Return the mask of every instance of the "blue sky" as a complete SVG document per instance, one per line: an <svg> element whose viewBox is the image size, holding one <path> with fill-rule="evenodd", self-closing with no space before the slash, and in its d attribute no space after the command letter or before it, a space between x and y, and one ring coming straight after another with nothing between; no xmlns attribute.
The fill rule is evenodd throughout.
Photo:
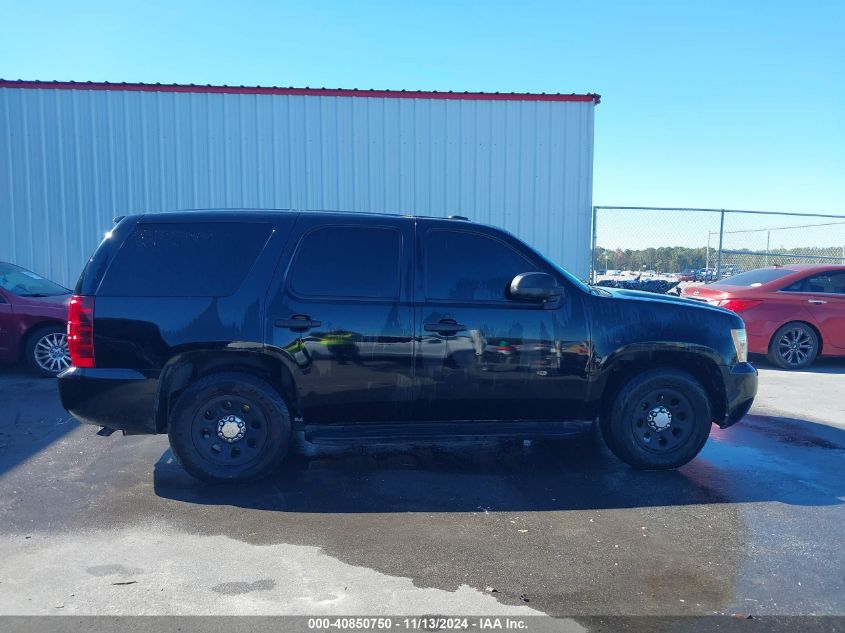
<svg viewBox="0 0 845 633"><path fill-rule="evenodd" d="M112 2L9 2L0 0L5 33L0 41L0 78L169 82L487 91L599 92L603 99L596 112L594 203L614 205L697 206L845 213L845 2L682 2L296 2Z"/></svg>

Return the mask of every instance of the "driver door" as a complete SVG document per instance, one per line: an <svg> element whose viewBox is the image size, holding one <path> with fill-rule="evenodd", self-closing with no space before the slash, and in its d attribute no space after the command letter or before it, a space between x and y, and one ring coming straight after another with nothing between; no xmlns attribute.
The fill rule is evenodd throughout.
<svg viewBox="0 0 845 633"><path fill-rule="evenodd" d="M546 309L542 303L510 299L506 294L512 280L519 273L541 271L556 275L560 284L569 284L511 236L483 227L461 225L451 228L441 221L420 220L417 227L416 332L415 374L419 395L414 416L423 420L553 420L578 419L586 388L588 352L588 330L583 306L576 290L569 285L555 309Z"/></svg>

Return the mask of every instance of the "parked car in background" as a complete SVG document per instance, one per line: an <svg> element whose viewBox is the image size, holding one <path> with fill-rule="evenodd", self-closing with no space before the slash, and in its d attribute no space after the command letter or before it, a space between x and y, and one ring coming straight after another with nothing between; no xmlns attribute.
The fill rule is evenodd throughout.
<svg viewBox="0 0 845 633"><path fill-rule="evenodd" d="M54 376L70 366L66 332L70 290L40 276L33 272L10 263L0 262L0 362L5 363L23 362L32 372L45 377Z"/></svg>
<svg viewBox="0 0 845 633"><path fill-rule="evenodd" d="M692 269L688 269L676 274L676 276L680 282L691 282L696 281L696 271Z"/></svg>
<svg viewBox="0 0 845 633"><path fill-rule="evenodd" d="M711 268L704 268L696 270L696 277L695 281L708 283L715 280L716 274L715 270Z"/></svg>
<svg viewBox="0 0 845 633"><path fill-rule="evenodd" d="M738 267L734 266L723 266L719 275L719 279L723 279L737 275L742 272Z"/></svg>
<svg viewBox="0 0 845 633"><path fill-rule="evenodd" d="M705 443L713 423L728 428L747 414L757 390L757 372L746 360L744 325L736 314L676 297L585 285L504 230L464 220L324 212L242 211L155 214L122 218L94 254L76 286L69 313L69 340L73 366L58 377L63 406L82 422L133 433L167 433L176 459L195 477L213 481L247 480L269 474L283 458L295 432L311 442L370 442L447 437L562 437L590 430L596 420L611 451L636 468L671 469L693 460Z"/></svg>
<svg viewBox="0 0 845 633"><path fill-rule="evenodd" d="M845 356L845 265L785 265L763 268L737 274L707 286L689 287L683 290L682 296L700 300L737 312L746 323L750 353L766 354L771 362L785 369L800 369L809 366L817 356Z"/></svg>

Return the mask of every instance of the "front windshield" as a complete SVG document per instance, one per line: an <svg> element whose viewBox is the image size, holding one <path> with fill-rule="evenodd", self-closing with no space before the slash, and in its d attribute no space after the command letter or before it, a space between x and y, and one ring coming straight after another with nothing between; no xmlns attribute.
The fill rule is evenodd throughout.
<svg viewBox="0 0 845 633"><path fill-rule="evenodd" d="M594 289L555 263L548 260L550 264L568 280L580 289L586 292L590 292Z"/></svg>
<svg viewBox="0 0 845 633"><path fill-rule="evenodd" d="M68 294L69 290L30 271L12 264L0 262L0 288L19 296L32 297L54 296Z"/></svg>

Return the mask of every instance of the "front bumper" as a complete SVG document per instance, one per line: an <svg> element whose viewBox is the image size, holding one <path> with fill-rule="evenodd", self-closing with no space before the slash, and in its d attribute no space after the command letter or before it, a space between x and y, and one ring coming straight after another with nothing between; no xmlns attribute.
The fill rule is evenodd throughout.
<svg viewBox="0 0 845 633"><path fill-rule="evenodd" d="M72 367L58 375L58 388L63 407L72 415L83 423L120 430L128 434L156 434L155 417L155 402L158 386L158 380L128 369L84 368Z"/></svg>
<svg viewBox="0 0 845 633"><path fill-rule="evenodd" d="M750 409L757 392L758 384L758 371L749 363L739 363L730 367L724 366L720 368L725 388L725 414L723 419L717 422L721 428L726 428L736 423L747 414Z"/></svg>

